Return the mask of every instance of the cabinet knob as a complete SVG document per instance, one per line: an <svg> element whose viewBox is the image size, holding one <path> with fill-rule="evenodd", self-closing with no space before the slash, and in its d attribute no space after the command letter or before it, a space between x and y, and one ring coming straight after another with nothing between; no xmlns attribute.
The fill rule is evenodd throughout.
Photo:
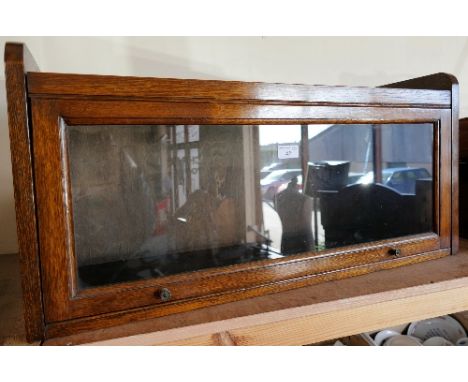
<svg viewBox="0 0 468 382"><path fill-rule="evenodd" d="M399 257L401 253L401 250L397 248L392 248L388 251L389 255L396 257Z"/></svg>
<svg viewBox="0 0 468 382"><path fill-rule="evenodd" d="M167 301L171 299L172 295L169 289L167 288L161 288L158 293L159 297L162 301Z"/></svg>

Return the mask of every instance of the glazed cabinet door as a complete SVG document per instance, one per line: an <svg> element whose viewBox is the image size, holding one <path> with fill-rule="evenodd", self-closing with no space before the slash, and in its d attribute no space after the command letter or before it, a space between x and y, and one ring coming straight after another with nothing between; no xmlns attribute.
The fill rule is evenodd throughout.
<svg viewBox="0 0 468 382"><path fill-rule="evenodd" d="M441 109L312 106L227 103L49 98L32 98L33 148L45 317L48 323L144 308L143 314L156 316L305 285L443 256L450 252L450 211L451 172L440 163L451 163L450 111Z"/></svg>

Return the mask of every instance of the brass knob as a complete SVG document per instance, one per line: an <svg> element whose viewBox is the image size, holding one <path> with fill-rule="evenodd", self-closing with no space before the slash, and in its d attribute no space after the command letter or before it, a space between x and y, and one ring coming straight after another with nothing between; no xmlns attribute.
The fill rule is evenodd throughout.
<svg viewBox="0 0 468 382"><path fill-rule="evenodd" d="M401 250L397 248L392 248L388 251L389 255L396 257L399 257L401 253Z"/></svg>
<svg viewBox="0 0 468 382"><path fill-rule="evenodd" d="M167 288L161 288L159 291L159 296L162 301L166 301L170 300L172 296L170 290Z"/></svg>

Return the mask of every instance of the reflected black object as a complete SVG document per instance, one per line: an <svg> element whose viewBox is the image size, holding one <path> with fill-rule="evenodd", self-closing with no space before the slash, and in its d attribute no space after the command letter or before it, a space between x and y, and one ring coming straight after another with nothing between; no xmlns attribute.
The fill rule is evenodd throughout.
<svg viewBox="0 0 468 382"><path fill-rule="evenodd" d="M374 241L431 231L432 221L421 221L416 206L421 195L409 194L402 194L392 188L379 184L355 184L346 187L337 192L326 192L320 193L322 221L325 231L325 246L330 248L354 244L370 241Z"/></svg>
<svg viewBox="0 0 468 382"><path fill-rule="evenodd" d="M346 161L330 161L326 162L321 162L308 163L304 194L314 197L319 190L339 190L347 185L350 166L350 162Z"/></svg>

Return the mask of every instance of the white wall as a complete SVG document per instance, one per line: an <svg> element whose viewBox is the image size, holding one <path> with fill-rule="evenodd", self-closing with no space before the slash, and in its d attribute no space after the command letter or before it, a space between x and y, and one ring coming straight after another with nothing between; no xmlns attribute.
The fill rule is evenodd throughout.
<svg viewBox="0 0 468 382"><path fill-rule="evenodd" d="M109 74L189 78L341 85L375 86L441 71L454 74L459 80L461 89L461 116L468 116L468 62L468 38L410 38L282 37L219 37L156 37L140 38L118 37L73 38L27 37L0 37L0 45L3 49L5 41L19 41L27 44L42 71L56 72ZM7 123L3 61L0 65L0 254L17 252L13 191Z"/></svg>

